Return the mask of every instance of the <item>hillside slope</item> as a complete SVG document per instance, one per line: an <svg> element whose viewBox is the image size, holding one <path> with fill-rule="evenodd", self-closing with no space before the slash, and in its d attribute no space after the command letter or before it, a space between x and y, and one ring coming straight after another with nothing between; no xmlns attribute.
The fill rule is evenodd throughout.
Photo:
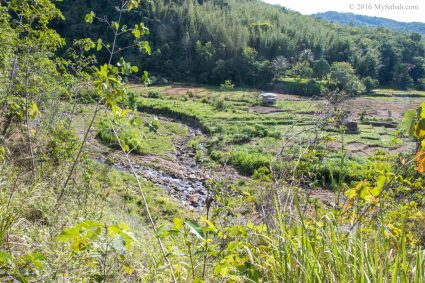
<svg viewBox="0 0 425 283"><path fill-rule="evenodd" d="M347 25L351 24L356 26L377 27L384 27L393 29L398 31L407 32L415 32L425 34L425 23L415 22L405 23L407 22L401 22L386 18L378 17L374 17L349 13L343 13L331 11L326 12L313 14L313 16L332 22L340 24Z"/></svg>
<svg viewBox="0 0 425 283"><path fill-rule="evenodd" d="M387 29L377 30L363 27L343 26L326 22L311 16L307 16L256 0L207 0L203 1L183 0L159 0L144 3L141 10L124 14L125 19L132 24L143 22L151 30L148 39L152 47L152 56L142 56L135 50L128 49L122 54L125 58L139 62L139 66L157 76L170 78L175 81L190 81L199 83L218 84L230 79L238 85L246 85L262 87L268 84L281 73L294 77L314 78L318 76L313 65L322 58L330 64L337 62L347 62L351 64L360 78L370 77L377 80L383 85L390 85L397 88L419 87L425 72L424 62L425 46L421 36L406 34ZM96 41L99 37L107 40L111 35L110 30L102 28L98 21L91 25L86 24L80 11L93 11L99 16L114 20L112 16L116 4L114 0L95 1L70 0L57 3L65 17L65 22L60 22L55 26L70 43L74 38L89 37ZM117 43L124 45L129 42L129 38L123 37ZM288 67L282 64L286 59ZM106 61L100 56L100 61Z"/></svg>

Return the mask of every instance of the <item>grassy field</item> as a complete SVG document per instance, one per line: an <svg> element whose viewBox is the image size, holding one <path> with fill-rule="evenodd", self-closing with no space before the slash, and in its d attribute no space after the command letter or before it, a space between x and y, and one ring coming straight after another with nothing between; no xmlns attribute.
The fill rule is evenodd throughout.
<svg viewBox="0 0 425 283"><path fill-rule="evenodd" d="M233 164L242 174L251 175L257 169L263 166L268 166L278 157L293 150L292 145L306 145L315 139L320 140L320 154L316 154L320 161L317 170L330 171L340 157L342 152L346 153L348 163L361 165L367 162L367 158L379 150L385 150L390 153L397 153L409 150L409 143L404 142L399 133L398 126L405 111L416 107L422 99L416 97L403 98L386 96L382 97L373 96L356 98L345 102L342 107L348 112L348 117L358 123L359 132L355 134L344 134L338 124L328 123L323 127L318 126L321 115L326 114L328 106L324 100L313 100L298 96L279 94L277 104L272 107L265 107L258 104L259 91L246 89L223 91L214 87L203 87L187 85L171 85L147 87L132 85L129 89L136 95L140 111L172 117L201 128L209 134L208 145L210 160Z"/></svg>
<svg viewBox="0 0 425 283"><path fill-rule="evenodd" d="M119 151L112 149L117 147L115 136L110 130L110 125L106 112L100 111L95 121L93 132L89 135L87 149L92 159L98 162L92 162L95 187L102 187L102 182L106 182L109 189L104 192L106 198L112 202L111 207L120 207L124 213L136 218L148 219L140 196L134 176L127 171L114 168L112 164L122 161ZM121 139L126 141L131 147L135 147L134 152L138 154L157 157L172 162L175 157L175 141L186 137L188 133L187 126L169 121L157 120L149 115L142 115L142 120L145 125L155 125L156 131L149 131L149 127L135 128L125 127L118 131ZM173 199L159 186L150 181L141 179L141 184L144 188L146 197L152 206L152 210L155 215L159 215L165 220L171 220L177 215L188 215L192 212ZM76 130L81 139L93 114L95 105L81 105L75 114L72 125ZM157 166L153 160L151 166ZM102 156L106 159L101 162ZM104 145L100 144L100 139Z"/></svg>
<svg viewBox="0 0 425 283"><path fill-rule="evenodd" d="M413 90L403 90L385 89L378 89L374 90L374 92L375 94L385 96L392 96L417 97L425 97L425 91Z"/></svg>

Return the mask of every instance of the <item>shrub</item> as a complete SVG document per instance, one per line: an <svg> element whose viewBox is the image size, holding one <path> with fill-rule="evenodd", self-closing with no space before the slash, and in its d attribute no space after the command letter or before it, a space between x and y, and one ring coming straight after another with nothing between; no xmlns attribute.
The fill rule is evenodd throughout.
<svg viewBox="0 0 425 283"><path fill-rule="evenodd" d="M424 91L425 89L425 78L421 78L423 79L418 79L416 83L416 87L419 91L420 90Z"/></svg>
<svg viewBox="0 0 425 283"><path fill-rule="evenodd" d="M77 102L79 103L86 104L93 103L97 101L97 96L96 89L92 87L86 87L79 92L77 97L76 98Z"/></svg>
<svg viewBox="0 0 425 283"><path fill-rule="evenodd" d="M286 92L292 94L307 96L313 96L320 95L323 91L325 89L325 85L322 83L313 79L308 80L299 78L283 78L285 79L280 79L275 83L273 87L275 91L282 92Z"/></svg>
<svg viewBox="0 0 425 283"><path fill-rule="evenodd" d="M196 151L195 158L196 162L200 162L202 161L203 151L200 149Z"/></svg>
<svg viewBox="0 0 425 283"><path fill-rule="evenodd" d="M232 142L236 144L241 144L250 142L252 138L252 136L246 133L237 133L239 134L235 134L232 139Z"/></svg>
<svg viewBox="0 0 425 283"><path fill-rule="evenodd" d="M223 97L217 98L217 97L213 99L211 104L215 110L221 111L225 111L228 107L229 105L225 100Z"/></svg>
<svg viewBox="0 0 425 283"><path fill-rule="evenodd" d="M272 177L271 172L269 168L263 166L255 170L253 175L252 178L258 180L268 181L268 182L272 181Z"/></svg>
<svg viewBox="0 0 425 283"><path fill-rule="evenodd" d="M234 85L231 80L225 80L225 82L224 83L220 85L220 89L223 90L232 90L234 89Z"/></svg>
<svg viewBox="0 0 425 283"><path fill-rule="evenodd" d="M263 153L251 152L244 150L237 150L231 152L230 157L230 163L237 168L240 173L247 175L252 175L256 169L263 167L270 167L271 161L271 156Z"/></svg>
<svg viewBox="0 0 425 283"><path fill-rule="evenodd" d="M186 95L187 96L190 98L193 98L195 95L193 91L191 90L187 90Z"/></svg>
<svg viewBox="0 0 425 283"><path fill-rule="evenodd" d="M140 129L134 128L128 126L124 126L118 133L119 139L120 137L121 142L124 146L128 146L129 150L134 148L135 153L136 152L142 153L142 140L143 142ZM98 138L106 144L110 146L118 148L119 145L114 133L110 127L107 121L105 121L100 124L98 134L97 133Z"/></svg>
<svg viewBox="0 0 425 283"><path fill-rule="evenodd" d="M367 94L368 93L371 93L373 90L379 86L379 81L370 77L366 77L362 79L362 81L366 89Z"/></svg>
<svg viewBox="0 0 425 283"><path fill-rule="evenodd" d="M162 98L162 96L160 92L158 92L150 91L148 94L148 98L158 99Z"/></svg>
<svg viewBox="0 0 425 283"><path fill-rule="evenodd" d="M69 128L64 125L59 125L54 127L51 133L51 139L48 146L50 156L56 164L57 163L66 160L73 156L76 152L79 146L80 141L73 128Z"/></svg>
<svg viewBox="0 0 425 283"><path fill-rule="evenodd" d="M188 147L193 149L196 150L200 149L200 143L202 139L202 137L200 136L196 136L196 137L189 141L187 144Z"/></svg>
<svg viewBox="0 0 425 283"><path fill-rule="evenodd" d="M224 152L216 150L213 150L209 152L209 157L213 160L218 162L223 163L226 161L226 157L228 157Z"/></svg>

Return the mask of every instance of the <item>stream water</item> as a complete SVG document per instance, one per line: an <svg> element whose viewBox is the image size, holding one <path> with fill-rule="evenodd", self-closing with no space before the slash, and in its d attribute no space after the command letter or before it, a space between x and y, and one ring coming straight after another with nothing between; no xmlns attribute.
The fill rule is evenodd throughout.
<svg viewBox="0 0 425 283"><path fill-rule="evenodd" d="M203 210L208 193L205 183L209 178L215 177L213 172L206 172L195 158L195 150L187 146L187 142L198 136L204 136L201 131L188 125L185 125L188 129L189 134L183 139L175 142L176 152L173 160L162 159L158 157L149 157L137 155L132 155L132 160L133 166L138 175L144 179L163 189L168 195L180 203L194 210ZM92 145L96 142L97 154L93 159L100 163L105 163L107 156L112 150L108 147L97 142L93 141ZM115 169L124 172L131 173L130 167L122 156L113 160L117 160L111 167ZM164 118L159 119L179 123L176 121ZM118 156L123 154L115 150L114 154ZM202 149L204 145L200 143ZM151 163L149 158L153 159Z"/></svg>

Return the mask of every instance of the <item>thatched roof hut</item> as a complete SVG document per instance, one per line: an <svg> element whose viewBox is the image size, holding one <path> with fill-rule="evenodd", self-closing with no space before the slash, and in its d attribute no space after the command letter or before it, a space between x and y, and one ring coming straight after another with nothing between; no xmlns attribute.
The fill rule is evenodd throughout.
<svg viewBox="0 0 425 283"><path fill-rule="evenodd" d="M264 93L260 94L260 99L262 104L266 104L270 105L276 104L277 99L277 95L272 93Z"/></svg>
<svg viewBox="0 0 425 283"><path fill-rule="evenodd" d="M350 134L354 134L359 133L358 123L355 121L351 120L347 118L346 118L342 120L341 125L345 127L346 129L346 133Z"/></svg>

